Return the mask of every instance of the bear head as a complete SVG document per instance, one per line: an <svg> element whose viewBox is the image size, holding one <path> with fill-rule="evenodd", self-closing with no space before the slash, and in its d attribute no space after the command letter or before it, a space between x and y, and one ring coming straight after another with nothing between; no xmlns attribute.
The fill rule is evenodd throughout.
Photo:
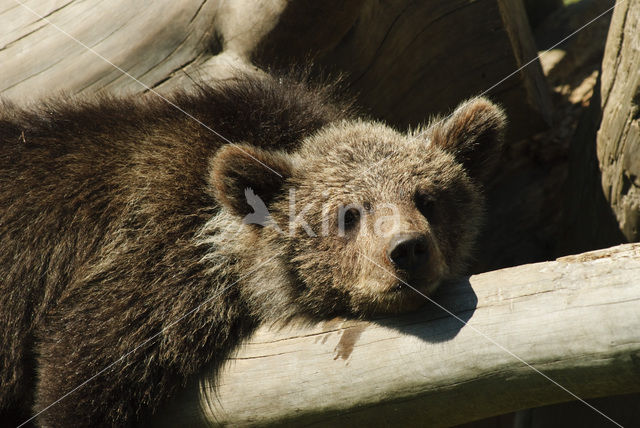
<svg viewBox="0 0 640 428"><path fill-rule="evenodd" d="M423 296L433 291L442 281L462 274L481 225L483 214L482 185L491 172L500 151L505 122L503 110L483 98L475 98L460 105L449 117L433 121L424 129L402 134L380 123L368 121L346 121L331 124L305 139L294 153L268 151L245 145L228 145L219 150L211 165L211 182L214 195L224 210L246 223L243 228L262 251L276 253L293 280L287 285L292 301L306 313L322 315L346 313L360 315L403 312L417 308L427 300Z"/></svg>

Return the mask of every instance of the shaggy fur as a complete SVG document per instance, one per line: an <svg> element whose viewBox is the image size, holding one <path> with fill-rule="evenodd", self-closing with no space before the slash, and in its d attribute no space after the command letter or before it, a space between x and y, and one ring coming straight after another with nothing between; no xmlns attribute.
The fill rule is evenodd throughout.
<svg viewBox="0 0 640 428"><path fill-rule="evenodd" d="M336 103L329 90L284 79L244 78L172 97L173 102L234 143L229 144L170 105L151 96L50 102L30 111L3 104L0 117L0 420L19 423L65 396L36 419L41 426L118 426L138 424L206 365L216 368L261 322L277 322L300 316L315 318L405 311L417 307L423 300L370 260L428 292L442 280L461 273L480 224L482 205L478 168L495 153L505 121L501 110L483 99L469 101L447 120L413 135L403 135L379 123L355 120L346 104ZM385 254L390 235L373 233L375 227L420 233L429 239L430 259L417 277L409 278L391 264ZM242 218L251 211L244 196L245 187L252 189L269 206L271 226L243 225ZM359 222L343 236L335 231L341 205L362 203ZM289 190L295 189L297 211L308 205L306 220L318 236L309 236L303 227L289 226ZM399 208L391 215L384 210L390 202Z"/></svg>

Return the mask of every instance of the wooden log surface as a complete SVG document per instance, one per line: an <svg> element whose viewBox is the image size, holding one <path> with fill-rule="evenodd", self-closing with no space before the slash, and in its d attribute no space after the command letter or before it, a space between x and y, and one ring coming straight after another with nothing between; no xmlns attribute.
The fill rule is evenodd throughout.
<svg viewBox="0 0 640 428"><path fill-rule="evenodd" d="M640 0L630 0L616 5L606 45L602 67L601 94L602 120L597 139L597 153L602 174L602 185L605 196L617 218L621 231L629 242L640 240Z"/></svg>
<svg viewBox="0 0 640 428"><path fill-rule="evenodd" d="M132 76L151 88L171 77L174 72L194 63L201 64L211 35L203 29L211 27L217 9L216 2L189 0L178 2L167 0L154 1L152 6L142 1L116 0L105 2L84 2L69 0L45 1L47 2L2 0L0 4L0 25L3 29L0 35L0 95L16 102L35 99L62 91L74 94L81 93L91 94L101 90L111 91L140 92L145 88L131 78Z"/></svg>
<svg viewBox="0 0 640 428"><path fill-rule="evenodd" d="M160 0L150 3L139 0L116 0L108 2L0 0L0 95L15 101L33 100L60 91L91 94L103 90L111 92L140 92L149 87L162 92L191 85L193 80L224 79L241 71L254 70L253 60L265 67L283 66L315 60L318 74L325 70L346 75L345 81L369 114L398 126L415 126L433 115L449 111L464 99L482 92L509 75L514 74L488 94L506 107L511 125L510 130L520 138L544 127L551 117L551 103L521 0L435 0L427 2L400 0L389 2L290 0L186 0L179 2ZM530 60L534 61L519 73L514 71Z"/></svg>
<svg viewBox="0 0 640 428"><path fill-rule="evenodd" d="M204 373L154 421L168 426L255 425L284 424L311 426L448 426L520 409L576 399L562 387L583 398L640 391L640 244L628 244L608 249L481 274L445 287L434 299L454 316L430 303L421 311L403 316L364 321L336 319L318 324L261 328L227 363L219 380ZM605 418L593 410L593 418Z"/></svg>

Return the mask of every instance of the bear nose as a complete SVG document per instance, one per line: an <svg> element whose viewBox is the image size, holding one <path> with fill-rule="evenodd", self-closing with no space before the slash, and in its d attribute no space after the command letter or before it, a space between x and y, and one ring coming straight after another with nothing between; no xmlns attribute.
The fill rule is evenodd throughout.
<svg viewBox="0 0 640 428"><path fill-rule="evenodd" d="M413 273L417 269L425 265L428 261L429 256L428 241L424 235L417 233L401 233L393 236L388 246L387 255L389 259L396 267L409 273Z"/></svg>

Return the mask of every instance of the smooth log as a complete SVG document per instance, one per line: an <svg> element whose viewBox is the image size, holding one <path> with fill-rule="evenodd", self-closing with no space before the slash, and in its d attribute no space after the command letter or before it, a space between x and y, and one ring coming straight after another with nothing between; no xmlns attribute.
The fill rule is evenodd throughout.
<svg viewBox="0 0 640 428"><path fill-rule="evenodd" d="M537 370L581 398L585 398L640 391L640 244L628 244L608 249L481 274L446 287L435 299L455 316L429 303L424 310L406 316L383 318L371 322L337 319L318 324L261 328L227 363L219 380L205 374L155 420L169 426L179 424L185 426L249 426L279 424L301 426L449 426L511 411L576 399ZM594 411L593 418L604 418Z"/></svg>
<svg viewBox="0 0 640 428"><path fill-rule="evenodd" d="M33 100L63 91L74 94L82 93L91 94L104 90L110 92L143 92L146 86L154 87L194 63L204 63L203 55L211 44L211 33L206 30L211 28L218 6L216 1L187 0L179 2L160 0L150 3L141 1L117 0L106 2L85 2L70 0L56 0L47 2L2 0L0 4L0 25L3 29L0 39L0 95L16 102Z"/></svg>
<svg viewBox="0 0 640 428"><path fill-rule="evenodd" d="M81 2L72 0L32 1L0 0L0 91L0 95L14 101L31 100L63 90L70 93L120 92L140 92L151 88L164 92L194 84L193 80L230 78L240 71L255 71L254 62L267 68L316 61L316 75L328 71L345 74L345 81L369 114L398 126L415 126L434 115L449 111L461 101L486 90L510 75L508 79L490 91L490 95L505 106L511 123L510 132L519 138L540 130L551 118L551 103L521 0L433 0L428 2L394 1L235 0L142 1ZM531 64L515 72L531 60Z"/></svg>

